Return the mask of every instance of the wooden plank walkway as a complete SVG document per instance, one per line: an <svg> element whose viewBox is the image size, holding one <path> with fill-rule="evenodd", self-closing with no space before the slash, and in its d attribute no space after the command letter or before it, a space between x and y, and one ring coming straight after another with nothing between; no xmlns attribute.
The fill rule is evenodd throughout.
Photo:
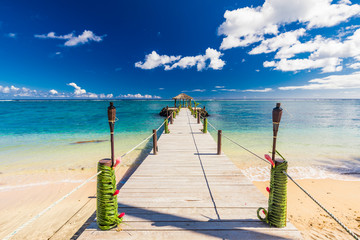
<svg viewBox="0 0 360 240"><path fill-rule="evenodd" d="M202 125L196 123L196 119L191 116L189 109L182 109L172 125L169 125L170 134L163 134L158 141L159 155L150 154L136 171L120 190L118 197L119 211L127 213L124 220L127 224L121 224L123 231L117 232L116 230L104 231L99 230L95 221L90 224L81 235L79 239L194 239L302 239L300 233L290 222L286 228L272 228L258 220L256 213L258 207L267 207L267 200L257 189L224 154L216 156L217 144L209 133L205 134L201 132Z"/></svg>

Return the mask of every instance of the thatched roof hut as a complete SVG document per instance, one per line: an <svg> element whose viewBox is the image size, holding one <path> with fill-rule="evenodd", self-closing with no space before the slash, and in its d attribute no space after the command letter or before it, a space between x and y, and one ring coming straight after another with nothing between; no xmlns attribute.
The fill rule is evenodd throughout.
<svg viewBox="0 0 360 240"><path fill-rule="evenodd" d="M177 100L179 100L180 102L181 105L181 100L183 101L183 107L185 104L185 100L187 104L191 106L191 100L194 99L186 94L182 93L174 97L173 98L175 102L175 107L177 107Z"/></svg>
<svg viewBox="0 0 360 240"><path fill-rule="evenodd" d="M177 100L181 99L182 100L189 100L194 99L186 94L182 93L178 95L172 98L172 99Z"/></svg>

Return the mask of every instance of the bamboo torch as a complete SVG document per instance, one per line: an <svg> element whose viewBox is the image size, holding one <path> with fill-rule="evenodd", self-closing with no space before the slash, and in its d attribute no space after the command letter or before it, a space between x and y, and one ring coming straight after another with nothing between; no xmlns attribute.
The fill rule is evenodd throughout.
<svg viewBox="0 0 360 240"><path fill-rule="evenodd" d="M110 102L110 106L108 108L108 119L110 128L110 132L111 138L110 137L111 143L111 160L112 162L111 167L115 166L114 165L115 158L114 153L114 127L116 115L116 109L112 102Z"/></svg>
<svg viewBox="0 0 360 240"><path fill-rule="evenodd" d="M277 103L275 109L274 107L272 112L273 130L273 142L272 155L272 159L276 165L275 157L276 149L277 132L278 134L279 125L281 120L282 112L282 108L280 107L281 103Z"/></svg>

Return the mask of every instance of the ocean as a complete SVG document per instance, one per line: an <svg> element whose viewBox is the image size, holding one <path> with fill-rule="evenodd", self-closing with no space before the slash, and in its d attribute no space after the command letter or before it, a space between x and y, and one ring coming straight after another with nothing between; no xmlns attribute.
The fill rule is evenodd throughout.
<svg viewBox="0 0 360 240"><path fill-rule="evenodd" d="M272 123L271 114L276 102L281 102L284 109L279 129L277 150L289 161L289 172L298 179L309 178L327 178L347 180L360 180L360 100L201 100L199 107L205 106L210 116L207 120L215 127L222 130L223 134L261 156L271 151L272 139ZM97 160L110 156L109 127L107 117L107 108L110 101L77 100L17 100L15 101L0 101L0 173L8 175L25 173L29 174L41 171L64 171L76 169L86 169L95 172ZM117 121L115 125L115 155L119 156L126 152L148 136L162 123L163 117L158 116L160 111L165 106L173 106L173 101L167 100L114 100L117 111ZM269 180L269 166L224 138L223 150L236 164L246 176L255 181ZM130 159L137 158L139 154L146 154L151 148L151 142L142 146L127 157ZM209 126L210 133L216 138L216 132ZM100 142L76 143L95 140Z"/></svg>

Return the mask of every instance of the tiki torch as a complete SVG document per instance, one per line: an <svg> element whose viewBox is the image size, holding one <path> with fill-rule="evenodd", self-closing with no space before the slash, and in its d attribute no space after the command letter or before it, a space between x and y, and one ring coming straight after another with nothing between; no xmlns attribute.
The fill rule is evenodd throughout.
<svg viewBox="0 0 360 240"><path fill-rule="evenodd" d="M114 131L114 127L116 115L116 109L112 102L110 102L110 106L108 108L108 119L110 128L111 140L111 159L112 163L111 167L115 166L114 165Z"/></svg>
<svg viewBox="0 0 360 240"><path fill-rule="evenodd" d="M276 143L277 135L282 114L282 108L280 107L281 103L277 103L275 109L274 107L272 112L273 130L273 144L272 155L272 159L276 165L275 157L276 149Z"/></svg>

